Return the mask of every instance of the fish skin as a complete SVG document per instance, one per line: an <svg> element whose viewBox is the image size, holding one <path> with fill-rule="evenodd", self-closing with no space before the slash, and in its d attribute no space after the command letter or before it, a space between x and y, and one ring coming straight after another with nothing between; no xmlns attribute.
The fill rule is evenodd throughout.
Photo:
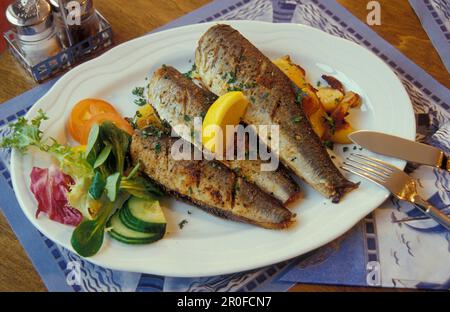
<svg viewBox="0 0 450 312"><path fill-rule="evenodd" d="M253 224L268 229L285 229L295 222L295 215L282 205L275 199L262 191L254 185L237 176L234 172L218 162L205 160L174 160L170 154L171 145L177 140L166 135L160 136L144 135L137 129L132 138L130 149L133 163L141 162L141 170L152 180L170 194L184 201L192 203L207 212L219 217L230 220ZM158 150L154 147L158 145Z"/></svg>
<svg viewBox="0 0 450 312"><path fill-rule="evenodd" d="M331 160L319 137L315 134L301 106L296 101L296 90L288 77L279 69L263 54L237 31L228 25L219 24L210 28L200 39L196 51L195 61L197 72L204 86L217 95L221 95L227 92L230 87L241 87L244 94L252 100L243 119L247 124L268 125L280 125L280 130L278 155L282 163L324 196L332 199L333 202L338 202L344 194L358 187L358 185L348 181L336 167ZM270 147L270 137L259 136Z"/></svg>
<svg viewBox="0 0 450 312"><path fill-rule="evenodd" d="M151 104L160 118L172 126L183 124L193 129L194 125L194 117L205 115L211 105L218 98L214 94L198 86L174 68L170 66L163 66L155 71L149 83L148 99ZM273 196L283 204L288 205L296 200L300 195L300 190L298 185L290 176L288 170L281 165L276 171L260 171L262 160L225 160L220 160L224 165L233 170L240 176L253 183L265 192ZM183 136L184 139L194 144L194 140L189 132L187 136ZM187 120L184 116L190 116ZM201 143L197 142L198 148Z"/></svg>

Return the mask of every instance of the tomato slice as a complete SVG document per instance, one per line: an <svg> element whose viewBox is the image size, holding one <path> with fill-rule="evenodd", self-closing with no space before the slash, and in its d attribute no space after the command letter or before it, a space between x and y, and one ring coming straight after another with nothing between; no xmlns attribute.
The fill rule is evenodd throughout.
<svg viewBox="0 0 450 312"><path fill-rule="evenodd" d="M71 135L75 140L80 141L82 134L86 124L93 116L104 113L114 113L118 115L117 111L112 105L105 101L98 99L88 98L78 102L73 108L69 118L68 125L68 129Z"/></svg>
<svg viewBox="0 0 450 312"><path fill-rule="evenodd" d="M95 124L101 124L106 121L110 121L114 124L119 128L128 133L132 135L134 131L130 124L117 113L102 113L95 115L85 123L84 127L80 134L80 140L79 142L83 145L87 144L89 134L91 127Z"/></svg>

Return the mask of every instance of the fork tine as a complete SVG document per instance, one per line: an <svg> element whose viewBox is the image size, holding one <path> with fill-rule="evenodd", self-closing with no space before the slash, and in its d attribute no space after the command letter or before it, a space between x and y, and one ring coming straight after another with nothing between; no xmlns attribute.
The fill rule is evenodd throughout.
<svg viewBox="0 0 450 312"><path fill-rule="evenodd" d="M359 158L355 159L353 158L356 157L352 155L348 157L347 156L347 160L358 164L363 167L367 170L377 174L385 178L389 177L393 171L389 171L383 167L375 164L373 162L365 161L367 162L361 161Z"/></svg>
<svg viewBox="0 0 450 312"><path fill-rule="evenodd" d="M367 164L358 162L347 158L347 159L344 163L344 164L365 172L370 174L379 179L383 181L386 181L389 177L373 169L369 166Z"/></svg>
<svg viewBox="0 0 450 312"><path fill-rule="evenodd" d="M385 187L384 185L384 181L373 175L364 171L357 167L355 167L349 164L344 163L342 167L340 168L346 171L357 175L372 181L383 187Z"/></svg>
<svg viewBox="0 0 450 312"><path fill-rule="evenodd" d="M357 157L359 158L370 162L377 166L383 167L391 172L398 170L399 169L385 162L375 158L360 154L357 154L351 153L351 156Z"/></svg>

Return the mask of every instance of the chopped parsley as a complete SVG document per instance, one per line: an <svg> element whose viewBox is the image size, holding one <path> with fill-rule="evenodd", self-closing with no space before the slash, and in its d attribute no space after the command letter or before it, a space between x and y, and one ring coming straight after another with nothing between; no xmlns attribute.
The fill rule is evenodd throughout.
<svg viewBox="0 0 450 312"><path fill-rule="evenodd" d="M250 89L256 87L257 85L257 84L253 82L251 83L244 83L243 86L245 89Z"/></svg>
<svg viewBox="0 0 450 312"><path fill-rule="evenodd" d="M142 106L148 103L147 102L144 92L145 92L145 87L136 87L132 90L132 94L137 97L134 101L135 104L139 106Z"/></svg>
<svg viewBox="0 0 450 312"><path fill-rule="evenodd" d="M188 115L184 115L184 120L187 122L191 121L191 117Z"/></svg>
<svg viewBox="0 0 450 312"><path fill-rule="evenodd" d="M136 87L132 90L132 94L136 96L143 97L144 95L144 87Z"/></svg>
<svg viewBox="0 0 450 312"><path fill-rule="evenodd" d="M147 104L147 100L145 98L141 97L141 98L136 99L135 98L134 103L139 106L143 106L143 105Z"/></svg>
<svg viewBox="0 0 450 312"><path fill-rule="evenodd" d="M264 99L268 98L270 94L268 93L270 92L264 92L261 97Z"/></svg>
<svg viewBox="0 0 450 312"><path fill-rule="evenodd" d="M182 228L189 222L185 219L181 221L178 225L180 229L184 229Z"/></svg>
<svg viewBox="0 0 450 312"><path fill-rule="evenodd" d="M234 91L242 91L242 88L238 87L239 86L235 86L233 87L228 87L227 91L229 92Z"/></svg>
<svg viewBox="0 0 450 312"><path fill-rule="evenodd" d="M333 135L335 133L336 129L336 125L334 120L328 113L323 117L324 119L324 120L328 125Z"/></svg>
<svg viewBox="0 0 450 312"><path fill-rule="evenodd" d="M334 146L334 143L332 141L328 140L327 140L323 142L324 146L327 148L331 150L333 150Z"/></svg>
<svg viewBox="0 0 450 312"><path fill-rule="evenodd" d="M190 216L192 213L189 209L187 212Z"/></svg>
<svg viewBox="0 0 450 312"><path fill-rule="evenodd" d="M193 76L194 72L195 74L196 69L196 65L195 62L192 66L191 70L190 70L187 72L183 74L186 77L192 80Z"/></svg>
<svg viewBox="0 0 450 312"><path fill-rule="evenodd" d="M159 128L154 126L155 125L149 125L149 126L145 128L142 132L145 138L146 137L151 136L155 136L160 139L165 132L165 131Z"/></svg>
<svg viewBox="0 0 450 312"><path fill-rule="evenodd" d="M317 83L317 87L320 87L321 85L321 81L318 81Z"/></svg>
<svg viewBox="0 0 450 312"><path fill-rule="evenodd" d="M291 120L295 123L300 123L301 119L301 117L297 116L298 117L295 117Z"/></svg>
<svg viewBox="0 0 450 312"><path fill-rule="evenodd" d="M158 142L157 142L154 147L155 151L155 152L159 153L161 150L161 144Z"/></svg>
<svg viewBox="0 0 450 312"><path fill-rule="evenodd" d="M255 103L256 100L254 96L250 96L250 99L252 103Z"/></svg>
<svg viewBox="0 0 450 312"><path fill-rule="evenodd" d="M235 83L237 79L236 78L235 74L231 72L230 73L229 71L228 76L229 77L227 83L230 84Z"/></svg>
<svg viewBox="0 0 450 312"><path fill-rule="evenodd" d="M189 187L188 192L189 190L189 194L193 194L193 191L191 187Z"/></svg>
<svg viewBox="0 0 450 312"><path fill-rule="evenodd" d="M296 88L296 98L295 100L297 104L301 104L303 100L303 98L308 96L308 94L302 90L298 88Z"/></svg>
<svg viewBox="0 0 450 312"><path fill-rule="evenodd" d="M349 148L345 146L344 148L343 146L343 151L344 153L348 151L349 149Z"/></svg>
<svg viewBox="0 0 450 312"><path fill-rule="evenodd" d="M357 146L353 146L353 150L356 150L357 148Z"/></svg>

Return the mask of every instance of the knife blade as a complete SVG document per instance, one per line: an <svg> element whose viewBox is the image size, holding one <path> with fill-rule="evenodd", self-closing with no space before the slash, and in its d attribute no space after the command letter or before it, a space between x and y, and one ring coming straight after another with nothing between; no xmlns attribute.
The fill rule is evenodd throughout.
<svg viewBox="0 0 450 312"><path fill-rule="evenodd" d="M395 136L377 132L365 130L362 130L351 133L349 137L353 142L373 152L384 155L402 159L412 162L436 167L450 171L450 159L446 156L444 152L439 149L432 146L412 141Z"/></svg>

